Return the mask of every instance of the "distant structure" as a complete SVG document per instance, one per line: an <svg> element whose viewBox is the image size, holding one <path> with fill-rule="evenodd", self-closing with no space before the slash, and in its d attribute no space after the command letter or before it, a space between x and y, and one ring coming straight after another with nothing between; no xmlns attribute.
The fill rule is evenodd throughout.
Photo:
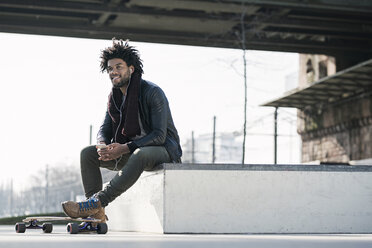
<svg viewBox="0 0 372 248"><path fill-rule="evenodd" d="M301 136L302 142L302 162L307 163L311 162L330 163L353 163L366 164L371 163L372 157L372 59L345 68L346 61L338 61L333 57L322 55L314 55L300 54L300 69L297 89L274 101L264 104L264 106L283 107L293 107L298 108L298 132Z"/></svg>
<svg viewBox="0 0 372 248"><path fill-rule="evenodd" d="M183 154L182 161L185 163L211 163L213 154L213 134L200 134L193 142L192 138L186 140L186 141L183 145ZM241 147L241 138L239 134L231 133L217 133L215 140L215 163L241 163L242 154Z"/></svg>

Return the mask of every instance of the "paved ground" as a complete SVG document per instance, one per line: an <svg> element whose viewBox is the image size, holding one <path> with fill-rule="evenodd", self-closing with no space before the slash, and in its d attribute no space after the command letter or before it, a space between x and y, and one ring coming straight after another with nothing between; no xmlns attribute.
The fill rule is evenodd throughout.
<svg viewBox="0 0 372 248"><path fill-rule="evenodd" d="M73 235L66 233L66 226L54 226L53 234L45 234L38 230L28 230L22 234L17 234L13 226L0 226L0 247L9 248L15 247L19 248L24 247L31 248L36 247L40 248L44 247L63 248L83 247L96 248L108 247L113 248L119 247L132 248L140 248L144 247L159 248L163 247L166 248L174 247L181 248L210 248L220 248L224 247L229 248L247 248L251 247L258 248L285 248L289 247L304 248L321 248L325 247L350 248L372 247L372 234L312 235L167 235L140 233L117 232L109 231L106 235L90 234L81 234Z"/></svg>

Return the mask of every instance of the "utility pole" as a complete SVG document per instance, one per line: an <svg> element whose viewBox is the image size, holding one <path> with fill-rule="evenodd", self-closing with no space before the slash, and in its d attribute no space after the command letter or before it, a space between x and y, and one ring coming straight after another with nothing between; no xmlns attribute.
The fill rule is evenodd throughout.
<svg viewBox="0 0 372 248"><path fill-rule="evenodd" d="M89 145L92 145L92 125L90 125L90 130L89 141Z"/></svg>
<svg viewBox="0 0 372 248"><path fill-rule="evenodd" d="M277 121L278 111L278 107L275 107L274 118L274 164L277 164L277 135L278 137L277 130Z"/></svg>
<svg viewBox="0 0 372 248"><path fill-rule="evenodd" d="M12 217L14 213L13 208L14 210L13 202L14 204L13 193L13 178L11 178L10 185L10 201L9 208L10 206L9 212Z"/></svg>
<svg viewBox="0 0 372 248"><path fill-rule="evenodd" d="M212 162L214 165L215 161L215 146L216 130L216 116L214 116L213 121L213 137L212 152Z"/></svg>
<svg viewBox="0 0 372 248"><path fill-rule="evenodd" d="M48 200L49 202L48 198L49 184L49 167L47 163L46 167L45 176L46 183L45 188L45 213L48 213L48 204L49 206Z"/></svg>
<svg viewBox="0 0 372 248"><path fill-rule="evenodd" d="M192 146L191 149L191 161L194 165L195 161L195 144L194 135L194 131L192 131L192 138L191 143L192 141L191 146Z"/></svg>

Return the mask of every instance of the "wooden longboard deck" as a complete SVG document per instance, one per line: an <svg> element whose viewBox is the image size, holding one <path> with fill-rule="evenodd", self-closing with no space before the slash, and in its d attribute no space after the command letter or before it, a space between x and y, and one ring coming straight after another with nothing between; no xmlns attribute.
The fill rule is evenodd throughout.
<svg viewBox="0 0 372 248"><path fill-rule="evenodd" d="M23 222L27 222L36 221L40 222L45 221L73 221L90 222L101 222L101 220L97 219L76 218L66 217L48 216L34 216L32 217L28 217L24 219L23 218Z"/></svg>

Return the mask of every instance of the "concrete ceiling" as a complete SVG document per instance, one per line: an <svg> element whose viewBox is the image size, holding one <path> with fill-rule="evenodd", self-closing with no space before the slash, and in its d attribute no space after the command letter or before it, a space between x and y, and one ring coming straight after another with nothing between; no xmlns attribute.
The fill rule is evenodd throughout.
<svg viewBox="0 0 372 248"><path fill-rule="evenodd" d="M366 59L372 57L372 0L283 0L279 1L269 0L215 0L159 0L155 1L141 0L0 0L0 32L51 35L86 38L109 39L113 37L145 42L233 48L242 48L243 35L245 39L245 48L250 49L335 55L350 54Z"/></svg>

